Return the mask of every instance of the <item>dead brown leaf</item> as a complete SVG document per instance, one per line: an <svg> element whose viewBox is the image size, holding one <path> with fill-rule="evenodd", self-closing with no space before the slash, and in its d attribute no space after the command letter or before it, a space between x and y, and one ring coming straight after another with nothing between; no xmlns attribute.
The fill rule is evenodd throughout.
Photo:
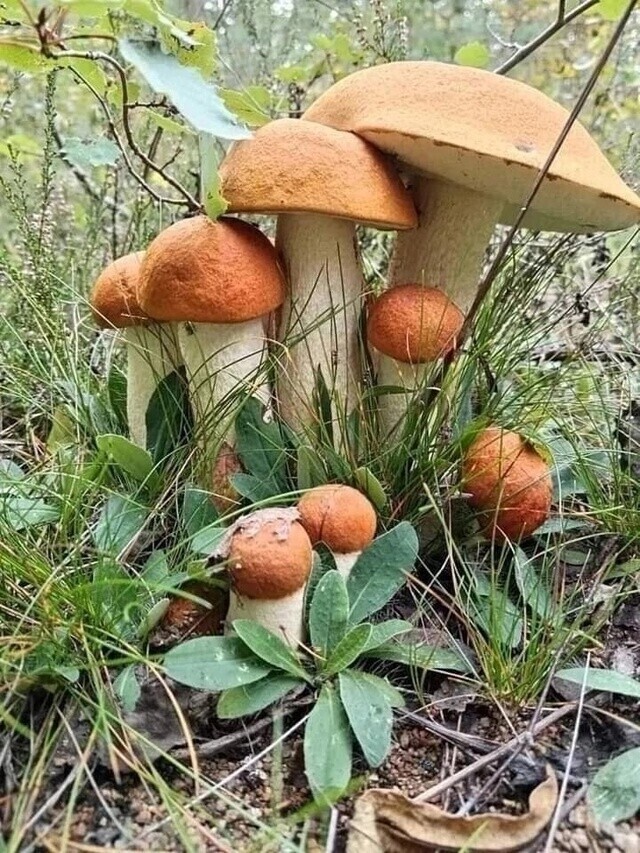
<svg viewBox="0 0 640 853"><path fill-rule="evenodd" d="M452 815L431 804L415 802L399 792L385 789L370 789L358 799L351 825L347 849L348 853L423 853L430 850L457 851L474 851L478 853L507 853L519 850L533 842L551 820L558 798L557 780L552 768L547 765L547 778L532 791L529 800L529 811L522 815L486 813L469 816Z"/></svg>

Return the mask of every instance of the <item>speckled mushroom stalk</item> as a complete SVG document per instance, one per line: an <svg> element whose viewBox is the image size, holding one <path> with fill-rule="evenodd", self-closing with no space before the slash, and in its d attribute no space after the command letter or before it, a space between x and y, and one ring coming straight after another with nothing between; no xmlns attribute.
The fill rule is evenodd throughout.
<svg viewBox="0 0 640 853"><path fill-rule="evenodd" d="M175 329L169 324L154 323L144 313L139 304L136 294L144 252L137 252L121 257L105 268L94 284L90 302L96 323L104 328L114 327L119 329L126 346L127 356L127 418L131 440L145 449L147 445L146 413L151 399L159 383L182 364Z"/></svg>
<svg viewBox="0 0 640 853"><path fill-rule="evenodd" d="M216 554L220 558L225 559L232 582L229 607L225 623L226 633L232 633L234 619L247 619L257 622L295 648L304 638L304 591L312 566L313 557L311 541L298 520L298 512L291 508L272 508L254 512L237 520L229 529Z"/></svg>
<svg viewBox="0 0 640 853"><path fill-rule="evenodd" d="M377 380L378 385L400 387L405 393L387 394L381 401L378 412L381 435L388 438L396 434L402 426L415 390L423 386L425 373L433 362L453 351L464 322L464 315L443 291L414 284L404 284L386 291L369 305L367 320L367 343L379 354Z"/></svg>
<svg viewBox="0 0 640 853"><path fill-rule="evenodd" d="M178 337L189 383L197 440L202 453L204 485L209 488L218 473L217 458L220 453L228 454L235 442L233 420L243 399L251 395L259 397L266 405L270 391L263 371L267 347L264 319L281 304L284 294L284 280L272 244L256 227L236 219L222 218L215 223L202 215L173 224L161 233L149 246L143 267L139 297L142 307L153 317L179 324Z"/></svg>
<svg viewBox="0 0 640 853"><path fill-rule="evenodd" d="M328 484L311 489L303 495L297 506L301 523L314 546L321 542L329 548L334 558L336 568L346 582L362 551L372 542L375 535L377 520L375 509L368 499L359 491L349 486L338 484Z"/></svg>
<svg viewBox="0 0 640 853"><path fill-rule="evenodd" d="M231 211L278 214L276 243L289 283L278 336L284 345L278 368L277 386L281 417L294 429L302 429L315 423L312 401L318 368L322 373L334 405L333 419L342 421L360 403L361 387L358 335L363 279L355 232L355 222L383 229L413 228L417 222L411 199L389 161L374 148L356 136L298 120L284 119L272 122L257 131L253 139L236 143L220 166L222 190Z"/></svg>

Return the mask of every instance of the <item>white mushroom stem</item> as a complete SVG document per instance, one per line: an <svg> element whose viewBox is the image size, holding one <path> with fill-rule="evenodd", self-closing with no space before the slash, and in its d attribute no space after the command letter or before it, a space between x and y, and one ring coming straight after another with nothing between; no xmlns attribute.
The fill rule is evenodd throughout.
<svg viewBox="0 0 640 853"><path fill-rule="evenodd" d="M235 591L231 589L229 607L225 623L225 634L233 634L232 622L236 619L247 619L257 622L294 648L304 639L303 622L305 586L295 592L282 598L265 600L239 596Z"/></svg>
<svg viewBox="0 0 640 853"><path fill-rule="evenodd" d="M391 438L399 432L416 389L421 387L425 373L433 365L404 363L378 352L377 386L391 386L395 389L402 388L404 392L389 393L379 398L378 411L380 434L382 438Z"/></svg>
<svg viewBox="0 0 640 853"><path fill-rule="evenodd" d="M349 413L358 403L359 371L358 328L363 282L363 276L356 243L355 228L352 222L315 214L283 214L278 219L276 246L282 257L289 283L288 295L283 307L279 338L286 346L278 371L277 385L281 417L291 428L302 429L314 422L312 402L316 370L320 368L334 405L332 419Z"/></svg>
<svg viewBox="0 0 640 853"><path fill-rule="evenodd" d="M334 562L337 570L344 580L347 581L355 564L362 552L360 551L343 554L333 553Z"/></svg>
<svg viewBox="0 0 640 853"><path fill-rule="evenodd" d="M413 190L413 194L419 217L418 229L398 233L390 271L390 285L417 283L442 289L465 315L473 303L481 274L485 251L504 207L503 201L451 183L416 176Z"/></svg>
<svg viewBox="0 0 640 853"><path fill-rule="evenodd" d="M153 324L146 326L131 326L122 330L127 352L127 414L131 441L146 449L147 443L146 413L151 399L159 383L167 376L183 364L178 344L176 331L172 324Z"/></svg>
<svg viewBox="0 0 640 853"><path fill-rule="evenodd" d="M197 443L203 455L206 469L209 474L217 451L225 441L232 447L236 444L233 421L240 405L247 396L254 395L267 404L269 400L269 389L262 372L266 351L266 343L262 317L242 323L225 324L183 323L179 325L179 343L187 374Z"/></svg>

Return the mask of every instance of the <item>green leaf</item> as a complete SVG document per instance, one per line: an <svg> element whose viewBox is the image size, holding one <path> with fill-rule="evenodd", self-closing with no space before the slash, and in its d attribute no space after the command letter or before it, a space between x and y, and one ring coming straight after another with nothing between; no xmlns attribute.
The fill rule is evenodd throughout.
<svg viewBox="0 0 640 853"><path fill-rule="evenodd" d="M39 498L14 495L6 495L0 502L0 518L4 523L17 532L23 531L27 529L57 522L60 517L60 509L47 503Z"/></svg>
<svg viewBox="0 0 640 853"><path fill-rule="evenodd" d="M523 629L523 622L521 612L497 584L495 579L490 580L483 574L479 572L474 572L470 598L468 602L469 612L476 623L483 631L495 641L500 643L505 647L513 649L519 645L522 639Z"/></svg>
<svg viewBox="0 0 640 853"><path fill-rule="evenodd" d="M145 638L153 629L157 625L158 625L168 611L170 604L170 599L165 597L157 601L153 605L143 617L138 627L137 634L138 638Z"/></svg>
<svg viewBox="0 0 640 853"><path fill-rule="evenodd" d="M379 660L397 662L408 666L429 670L435 669L467 673L472 671L471 665L460 652L453 649L429 646L425 644L414 644L398 642L389 642L376 647L363 653L364 657Z"/></svg>
<svg viewBox="0 0 640 853"><path fill-rule="evenodd" d="M305 590L305 599L304 603L305 623L308 623L310 608L317 586L323 576L328 572L336 569L335 557L323 543L319 543L314 549L313 554L313 566Z"/></svg>
<svg viewBox="0 0 640 853"><path fill-rule="evenodd" d="M598 823L612 824L632 818L640 808L640 746L622 753L598 770L592 781L587 793L587 801Z"/></svg>
<svg viewBox="0 0 640 853"><path fill-rule="evenodd" d="M310 680L302 666L295 652L277 636L259 624L250 620L237 619L233 623L233 628L238 636L253 653L263 660L275 667L304 680Z"/></svg>
<svg viewBox="0 0 640 853"><path fill-rule="evenodd" d="M456 52L454 56L454 61L458 64L478 68L485 68L488 66L491 56L487 46L478 41L473 41L461 46Z"/></svg>
<svg viewBox="0 0 640 853"><path fill-rule="evenodd" d="M247 499L252 503L259 503L273 497L277 490L272 482L263 480L251 474L241 473L237 473L229 476L229 482L238 493L241 496Z"/></svg>
<svg viewBox="0 0 640 853"><path fill-rule="evenodd" d="M406 579L406 575L413 569L418 553L418 539L414 529L408 522L401 522L396 527L376 538L368 548L364 550L356 562L347 582L350 605L349 624L355 624L382 608L401 587Z"/></svg>
<svg viewBox="0 0 640 853"><path fill-rule="evenodd" d="M189 127L179 122L174 119L164 115L151 108L145 108L144 113L156 126L169 133L177 135L195 135L194 131Z"/></svg>
<svg viewBox="0 0 640 853"><path fill-rule="evenodd" d="M286 476L286 451L283 435L276 420L265 421L265 411L263 403L253 396L247 400L240 410L235 420L236 438L236 451L246 471L263 481L266 487L272 489L271 494L277 494L287 491Z"/></svg>
<svg viewBox="0 0 640 853"><path fill-rule="evenodd" d="M232 719L257 713L282 698L292 690L305 682L291 675L279 673L273 673L258 681L248 686L242 686L229 689L222 693L217 703L217 716L222 719Z"/></svg>
<svg viewBox="0 0 640 853"><path fill-rule="evenodd" d="M338 571L334 570L324 575L320 580L314 593L309 616L309 627L312 646L325 658L345 636L347 629L349 609L349 601L345 582Z"/></svg>
<svg viewBox="0 0 640 853"><path fill-rule="evenodd" d="M328 676L333 675L343 670L356 660L362 653L369 641L372 633L372 626L369 624L358 624L347 633L330 654L323 669L323 673Z"/></svg>
<svg viewBox="0 0 640 853"><path fill-rule="evenodd" d="M152 475L154 467L153 460L149 452L138 446L123 436L115 434L104 434L96 437L96 446L116 464L135 479L140 482L144 482Z"/></svg>
<svg viewBox="0 0 640 853"><path fill-rule="evenodd" d="M111 11L116 11L124 8L125 0L93 0L59 0L59 4L72 10L77 16L91 18L104 17Z"/></svg>
<svg viewBox="0 0 640 853"><path fill-rule="evenodd" d="M297 485L299 490L305 491L327 482L327 475L319 455L308 445L300 444L297 449Z"/></svg>
<svg viewBox="0 0 640 853"><path fill-rule="evenodd" d="M324 806L333 804L346 789L351 776L352 754L352 739L348 720L338 695L332 686L325 684L306 724L304 739L305 772L315 801Z"/></svg>
<svg viewBox="0 0 640 853"><path fill-rule="evenodd" d="M270 672L271 668L255 656L240 639L229 637L213 637L207 636L189 640L171 649L165 656L164 667L166 674L178 682L197 689L212 690L224 690L257 681L264 677Z"/></svg>
<svg viewBox="0 0 640 853"><path fill-rule="evenodd" d="M219 159L214 137L202 132L198 136L200 163L200 172L201 194L206 214L214 221L226 211L228 203L224 198L221 191L221 184L218 172Z"/></svg>
<svg viewBox="0 0 640 853"><path fill-rule="evenodd" d="M185 370L181 368L171 372L159 382L150 399L145 418L147 433L147 447L156 465L164 460L175 458L177 448L187 446L192 428L192 416Z"/></svg>
<svg viewBox="0 0 640 853"><path fill-rule="evenodd" d="M128 712L133 712L141 693L141 689L136 676L136 670L134 665L130 665L122 669L113 683L113 688L124 710Z"/></svg>
<svg viewBox="0 0 640 853"><path fill-rule="evenodd" d="M6 135L0 143L0 156L14 157L18 159L23 156L40 156L42 153L42 146L37 140L23 133Z"/></svg>
<svg viewBox="0 0 640 853"><path fill-rule="evenodd" d="M381 483L369 469L365 467L361 467L354 471L354 477L360 488L379 511L381 511L387 506L387 498Z"/></svg>
<svg viewBox="0 0 640 853"><path fill-rule="evenodd" d="M585 677L585 667L563 669L556 672L555 677L581 685L585 682L587 690L594 690L612 692L640 699L640 681L613 670L599 669L589 669Z"/></svg>
<svg viewBox="0 0 640 853"><path fill-rule="evenodd" d="M153 90L166 95L189 123L198 131L220 138L234 140L247 138L252 135L225 106L214 86L206 81L196 69L182 65L178 59L165 53L155 43L137 42L124 39L119 41L120 51L125 61L133 65L144 78Z"/></svg>
<svg viewBox="0 0 640 853"><path fill-rule="evenodd" d="M340 697L351 727L366 759L370 766L375 767L379 766L387 755L390 747L393 718L392 708L386 691L381 690L378 684L364 673L348 670L339 674Z"/></svg>
<svg viewBox="0 0 640 853"><path fill-rule="evenodd" d="M592 11L608 21L614 21L621 17L628 4L628 0L601 0L596 5Z"/></svg>
<svg viewBox="0 0 640 853"><path fill-rule="evenodd" d="M555 610L554 603L550 591L536 569L536 563L520 548L516 548L514 554L514 565L516 582L524 600L529 607L543 619L549 619L553 617Z"/></svg>
<svg viewBox="0 0 640 853"><path fill-rule="evenodd" d="M41 54L38 47L17 42L0 41L0 64L6 64L17 70L32 73L36 73L47 69L51 63L46 60Z"/></svg>
<svg viewBox="0 0 640 853"><path fill-rule="evenodd" d="M227 528L214 524L210 524L197 532L193 537L191 541L191 550L196 553L208 556L213 555L227 531Z"/></svg>
<svg viewBox="0 0 640 853"><path fill-rule="evenodd" d="M247 125L253 127L259 127L269 122L271 117L270 113L273 108L272 95L266 87L258 85L252 85L241 91L229 89L221 89L219 93L228 109Z"/></svg>
<svg viewBox="0 0 640 853"><path fill-rule="evenodd" d="M92 531L95 546L100 551L117 554L129 544L139 532L146 522L148 515L148 509L136 503L130 498L119 495L112 495L106 502Z"/></svg>
<svg viewBox="0 0 640 853"><path fill-rule="evenodd" d="M367 645L363 651L369 651L387 643L388 641L401 634L412 630L413 626L405 620L393 619L372 626L372 633Z"/></svg>
<svg viewBox="0 0 640 853"><path fill-rule="evenodd" d="M209 493L196 487L186 486L182 505L181 522L187 534L191 538L208 526L214 525L218 518L218 514L211 500Z"/></svg>
<svg viewBox="0 0 640 853"><path fill-rule="evenodd" d="M120 151L115 143L105 137L97 139L83 139L75 137L68 137L63 140L62 153L66 159L74 165L84 170L88 170L95 167L110 165L114 165L120 157Z"/></svg>

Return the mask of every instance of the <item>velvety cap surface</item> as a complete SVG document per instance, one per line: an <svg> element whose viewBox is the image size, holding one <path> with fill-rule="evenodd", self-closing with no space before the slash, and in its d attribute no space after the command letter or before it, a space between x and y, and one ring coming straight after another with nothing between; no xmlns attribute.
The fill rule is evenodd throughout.
<svg viewBox="0 0 640 853"><path fill-rule="evenodd" d="M309 537L298 521L284 523L277 520L260 523L254 528L250 527L238 530L231 538L228 556L228 566L236 590L239 595L262 600L282 598L295 592L305 584L311 571L313 555Z"/></svg>
<svg viewBox="0 0 640 853"><path fill-rule="evenodd" d="M543 166L567 120L569 112L536 89L518 81L479 69L429 61L393 62L358 71L333 85L305 112L304 119L360 134L385 152L393 154L420 173L454 182L505 201L503 222L511 222L532 189L539 169ZM564 231L616 230L640 222L640 198L623 182L584 126L574 123L523 223L527 227Z"/></svg>
<svg viewBox="0 0 640 853"><path fill-rule="evenodd" d="M144 251L123 256L106 267L95 282L90 299L90 303L95 321L101 327L124 327L140 325L148 320L138 302L136 293Z"/></svg>
<svg viewBox="0 0 640 853"><path fill-rule="evenodd" d="M367 340L377 350L399 361L413 364L437 360L455 347L457 338L464 321L464 316L455 304L440 290L415 284L406 284L389 288L368 307L367 328Z"/></svg>
<svg viewBox="0 0 640 853"><path fill-rule="evenodd" d="M203 215L174 223L158 235L149 246L143 264L138 292L139 302L149 316L160 321L186 321L206 323L229 323L244 322L267 314L283 303L285 284L275 250L266 236L251 224L232 218L222 218L215 222Z"/></svg>
<svg viewBox="0 0 640 853"><path fill-rule="evenodd" d="M314 213L352 220L384 229L407 229L417 226L417 215L412 201L393 165L380 151L354 134L294 119L279 119L260 128L252 139L239 142L232 147L220 167L222 193L229 203L231 212L280 213Z"/></svg>
<svg viewBox="0 0 640 853"><path fill-rule="evenodd" d="M359 491L346 485L330 484L317 487L304 494L297 505L301 523L307 532L313 544L322 542L332 551L339 554L346 554L361 551L370 544L375 535L377 520L375 511L369 500Z"/></svg>

